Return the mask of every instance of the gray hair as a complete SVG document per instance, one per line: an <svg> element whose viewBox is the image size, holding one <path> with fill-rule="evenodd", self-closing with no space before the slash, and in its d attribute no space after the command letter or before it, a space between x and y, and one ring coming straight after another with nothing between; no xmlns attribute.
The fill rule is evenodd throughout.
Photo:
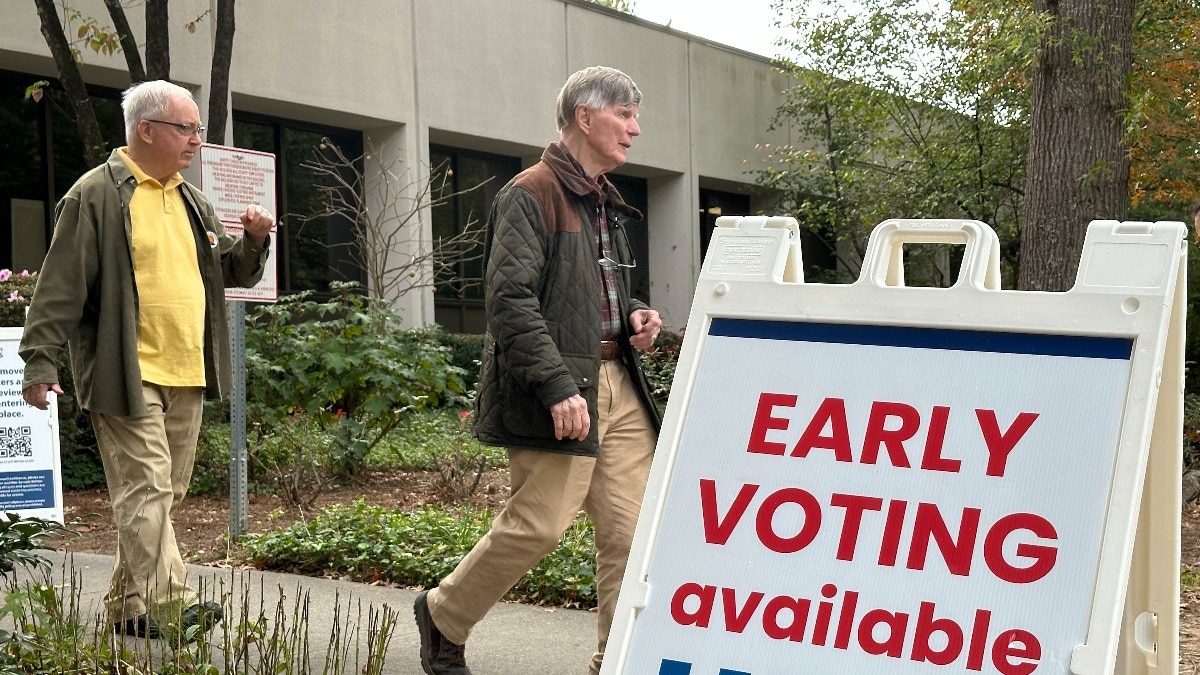
<svg viewBox="0 0 1200 675"><path fill-rule="evenodd" d="M583 104L587 109L599 110L615 105L638 106L641 101L641 92L631 78L620 70L603 66L593 66L578 71L570 76L559 93L557 103L557 126L560 131L569 125L573 120L576 107Z"/></svg>
<svg viewBox="0 0 1200 675"><path fill-rule="evenodd" d="M123 92L122 101L126 137L127 141L136 136L138 123L143 120L162 117L173 99L183 97L195 104L194 98L188 89L164 80L155 80L135 84Z"/></svg>

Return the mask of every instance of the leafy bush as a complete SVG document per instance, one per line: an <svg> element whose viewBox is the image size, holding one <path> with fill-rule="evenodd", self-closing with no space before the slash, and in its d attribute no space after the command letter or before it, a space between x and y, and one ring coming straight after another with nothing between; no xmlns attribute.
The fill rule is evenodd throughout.
<svg viewBox="0 0 1200 675"><path fill-rule="evenodd" d="M16 274L8 269L0 269L0 326L11 327L19 327L24 326L25 315L26 309L31 301L37 280L37 272L22 271Z"/></svg>
<svg viewBox="0 0 1200 675"><path fill-rule="evenodd" d="M450 351L435 339L436 329L398 330L399 318L385 302L357 294L357 284L331 284L335 296L323 302L312 300L309 292L286 297L275 304L259 306L247 319L247 411L250 426L260 441L271 435L291 449L290 456L272 464L293 469L289 481L295 486L307 481L301 476L312 469L347 476L357 475L368 452L398 426L406 413L464 401L463 371L450 363ZM331 433L334 440L327 463L313 465L313 457L290 432L296 416L306 416Z"/></svg>
<svg viewBox="0 0 1200 675"><path fill-rule="evenodd" d="M671 389L682 343L682 335L664 331L659 336L653 348L642 354L642 363L644 371L651 388L651 393L660 410L665 408Z"/></svg>
<svg viewBox="0 0 1200 675"><path fill-rule="evenodd" d="M1183 466L1185 471L1200 468L1200 427L1200 393L1187 393L1184 398L1183 433Z"/></svg>
<svg viewBox="0 0 1200 675"><path fill-rule="evenodd" d="M439 332L436 337L449 351L451 363L464 372L468 382L472 384L472 388L478 377L484 335L459 333Z"/></svg>
<svg viewBox="0 0 1200 675"><path fill-rule="evenodd" d="M249 557L262 568L316 575L332 573L363 581L385 581L404 585L432 587L447 575L489 528L493 515L490 510L427 508L407 513L373 506L357 499L353 504L330 506L308 522L297 523L285 530L247 537L242 540ZM583 608L595 606L594 540L592 524L579 519L561 540L559 546L518 582L506 597L510 600L544 605Z"/></svg>

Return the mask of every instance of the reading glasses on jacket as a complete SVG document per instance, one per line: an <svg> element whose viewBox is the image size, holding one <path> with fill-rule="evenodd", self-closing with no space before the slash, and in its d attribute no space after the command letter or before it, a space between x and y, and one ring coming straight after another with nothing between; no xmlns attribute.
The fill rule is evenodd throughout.
<svg viewBox="0 0 1200 675"><path fill-rule="evenodd" d="M631 258L629 263L621 263L600 252L603 254L598 258L598 263L602 269L609 270L620 268L624 268L628 269L637 267L636 259ZM609 232L616 231L624 241L624 247L626 251L632 251L631 246L627 235L622 227L618 226L611 227Z"/></svg>
<svg viewBox="0 0 1200 675"><path fill-rule="evenodd" d="M146 121L155 123L164 124L175 128L180 135L189 137L195 135L203 137L206 131L206 127L202 125L194 125L155 119L146 119Z"/></svg>

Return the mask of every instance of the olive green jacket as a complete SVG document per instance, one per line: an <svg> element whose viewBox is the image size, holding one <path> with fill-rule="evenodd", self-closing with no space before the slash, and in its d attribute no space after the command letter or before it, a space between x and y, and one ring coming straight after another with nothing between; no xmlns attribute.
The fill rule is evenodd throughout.
<svg viewBox="0 0 1200 675"><path fill-rule="evenodd" d="M18 354L25 360L24 386L59 383L56 360L65 345L69 347L78 404L88 411L115 416L145 416L147 411L141 388L141 372L137 353L138 333L138 295L133 272L129 204L137 181L115 150L106 162L83 175L57 204L55 228L28 313ZM205 195L186 181L179 186L193 226L201 277L205 290L204 354L207 398L219 398L231 387L232 369L224 297L224 286L252 287L261 278L270 246L260 249L244 239L227 235Z"/></svg>
<svg viewBox="0 0 1200 675"><path fill-rule="evenodd" d="M490 213L485 243L485 308L487 323L476 402L475 435L482 443L588 456L598 455L597 377L600 366L601 328L601 295L596 237L599 196L556 144L548 146L540 162L519 174L497 194ZM639 358L628 343L630 313L647 305L628 296L626 274L618 274L619 309L626 337L620 341L623 362L637 388L639 399L657 428L659 420ZM549 407L578 393L587 401L592 428L586 440L556 439ZM641 220L641 213L626 204L610 184L606 196L610 228L624 227L628 219ZM616 251L620 259L630 259L631 251ZM620 247L625 237L613 237L613 245Z"/></svg>

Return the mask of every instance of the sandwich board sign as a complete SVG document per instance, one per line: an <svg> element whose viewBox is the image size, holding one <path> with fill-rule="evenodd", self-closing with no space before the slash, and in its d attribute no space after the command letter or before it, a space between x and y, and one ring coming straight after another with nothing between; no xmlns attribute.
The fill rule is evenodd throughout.
<svg viewBox="0 0 1200 675"><path fill-rule="evenodd" d="M698 284L602 672L668 675L926 674L1085 675L1177 672L1179 516L1185 227L1182 223L1090 223L1076 284L1066 293L1000 291L998 238L978 221L890 220L876 227L858 281L844 286L803 282L797 223L789 218L720 218ZM916 243L964 244L961 274L950 288L917 288L903 285L902 247Z"/></svg>

